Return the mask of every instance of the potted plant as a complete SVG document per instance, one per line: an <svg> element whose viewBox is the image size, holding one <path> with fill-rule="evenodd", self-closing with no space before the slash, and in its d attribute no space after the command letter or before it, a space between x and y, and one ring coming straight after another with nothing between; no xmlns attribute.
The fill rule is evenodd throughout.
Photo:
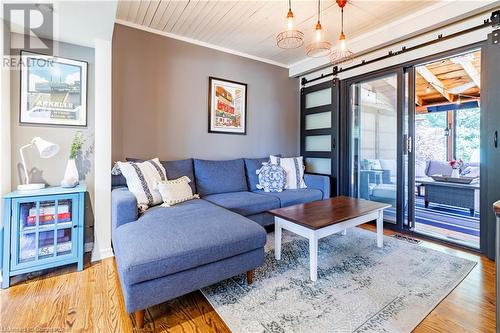
<svg viewBox="0 0 500 333"><path fill-rule="evenodd" d="M76 164L76 159L81 153L83 145L85 141L84 136L82 132L78 131L73 137L70 149L70 153L65 172L64 177L61 183L61 186L66 187L72 187L76 186L79 182L79 175L78 170Z"/></svg>
<svg viewBox="0 0 500 333"><path fill-rule="evenodd" d="M451 160L449 163L452 169L451 177L454 178L460 178L460 170L464 164L463 160L459 159L460 160Z"/></svg>

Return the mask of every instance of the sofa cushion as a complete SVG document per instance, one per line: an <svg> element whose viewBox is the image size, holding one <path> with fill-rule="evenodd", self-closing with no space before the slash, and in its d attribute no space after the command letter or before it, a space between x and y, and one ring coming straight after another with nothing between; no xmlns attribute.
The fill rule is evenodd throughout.
<svg viewBox="0 0 500 333"><path fill-rule="evenodd" d="M193 159L183 159L185 160L164 161L160 161L164 167L166 171L167 179L170 180L177 179L183 176L187 176L191 181L189 184L192 189L193 193L197 193L196 190L196 185L194 171L193 163Z"/></svg>
<svg viewBox="0 0 500 333"><path fill-rule="evenodd" d="M249 190L246 182L244 162L243 159L216 161L195 159L194 162L195 175L198 192L201 196L212 194L245 191Z"/></svg>
<svg viewBox="0 0 500 333"><path fill-rule="evenodd" d="M430 160L427 169L427 175L430 176L437 175L450 176L452 172L452 169L449 163L449 162L446 161Z"/></svg>
<svg viewBox="0 0 500 333"><path fill-rule="evenodd" d="M257 184L259 184L259 180L256 171L260 169L261 168L263 163L270 162L269 157L265 157L267 158L244 159L245 166L246 170L246 175L249 191L253 191L257 190Z"/></svg>
<svg viewBox="0 0 500 333"><path fill-rule="evenodd" d="M253 192L259 194L269 196L273 196L279 199L280 203L280 207L285 207L297 204L305 203L324 199L323 198L323 191L316 189L312 189L306 188L308 189L285 190L282 192L275 192L267 193L263 191L257 191Z"/></svg>
<svg viewBox="0 0 500 333"><path fill-rule="evenodd" d="M256 214L280 207L280 202L277 197L269 196L245 191L243 192L237 192L213 194L202 198L206 200L244 216Z"/></svg>
<svg viewBox="0 0 500 333"><path fill-rule="evenodd" d="M124 284L129 285L158 278L251 251L263 247L266 241L266 231L256 223L239 215L200 199L196 199L168 208L154 207L144 213L137 221L125 224L115 229L113 233L113 245L116 256L116 260L120 276Z"/></svg>

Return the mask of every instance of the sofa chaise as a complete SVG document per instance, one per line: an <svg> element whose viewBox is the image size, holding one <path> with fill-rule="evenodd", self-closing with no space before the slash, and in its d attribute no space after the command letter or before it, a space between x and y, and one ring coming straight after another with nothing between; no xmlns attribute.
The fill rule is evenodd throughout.
<svg viewBox="0 0 500 333"><path fill-rule="evenodd" d="M258 182L256 171L267 159L241 159L226 161L212 161L192 159L162 162L169 180L185 175L192 179L191 185L194 193L199 193L201 198L188 201L168 208L156 206L139 215L135 196L127 189L123 176L113 176L112 207L112 242L127 313L135 313L137 325L142 327L144 319L144 309L242 273L247 273L247 283L251 283L254 269L263 264L266 232L263 227L273 224L273 217L266 212L272 209L323 199L330 197L330 180L328 176L304 175L307 189L287 190L280 193L266 193L255 188Z"/></svg>

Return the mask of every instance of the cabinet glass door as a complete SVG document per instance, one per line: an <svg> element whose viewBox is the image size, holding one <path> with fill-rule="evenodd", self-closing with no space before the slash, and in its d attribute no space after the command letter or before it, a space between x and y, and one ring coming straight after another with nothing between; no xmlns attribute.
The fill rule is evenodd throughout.
<svg viewBox="0 0 500 333"><path fill-rule="evenodd" d="M73 226L73 219L76 215L78 202L75 196L66 196L59 198L48 198L38 197L34 201L29 198L25 198L13 201L14 206L18 206L14 211L12 227L13 227L13 234L16 238L12 243L12 265L14 269L19 269L58 260L76 255L76 251L74 251L74 239L76 236Z"/></svg>

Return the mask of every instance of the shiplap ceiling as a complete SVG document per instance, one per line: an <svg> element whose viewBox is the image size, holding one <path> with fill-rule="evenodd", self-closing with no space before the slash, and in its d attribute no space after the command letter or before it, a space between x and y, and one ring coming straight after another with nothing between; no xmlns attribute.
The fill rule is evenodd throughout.
<svg viewBox="0 0 500 333"><path fill-rule="evenodd" d="M285 29L288 1L234 1L214 0L166 1L137 0L135 1L118 1L117 22L126 23L183 37L257 57L288 66L298 62L306 58L304 47L293 50L282 50L277 47L275 41L276 34ZM349 38L354 38L435 3L437 1L425 1L405 0L399 1L349 0L344 12L344 30ZM292 6L296 19L296 25L305 35L305 46L313 38L313 28L316 21L317 1L292 1ZM333 43L337 40L340 29L340 11L335 1L321 1L321 21L326 33L326 38Z"/></svg>

